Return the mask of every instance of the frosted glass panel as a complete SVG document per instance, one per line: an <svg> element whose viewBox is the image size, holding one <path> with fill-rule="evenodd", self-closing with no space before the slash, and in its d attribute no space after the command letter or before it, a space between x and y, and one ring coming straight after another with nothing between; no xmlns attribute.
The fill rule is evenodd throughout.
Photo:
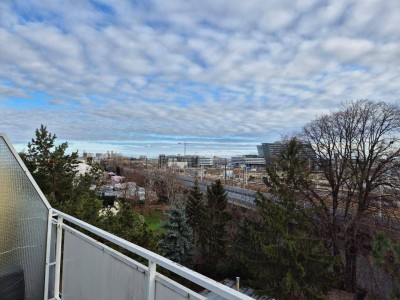
<svg viewBox="0 0 400 300"><path fill-rule="evenodd" d="M135 268L125 263L120 259L87 241L83 240L65 230L64 247L62 296L63 300L83 300L88 299L107 300L111 299L120 300L132 300L130 299L142 300L146 299L146 287L147 277L143 268L139 267Z"/></svg>
<svg viewBox="0 0 400 300"><path fill-rule="evenodd" d="M146 299L148 278L147 271L147 267L118 253L114 250L91 239L81 234L72 232L65 230L62 281L62 300L84 300L88 299L105 300L113 299L114 300L142 300ZM206 299L200 295L161 275L156 275L156 300Z"/></svg>
<svg viewBox="0 0 400 300"><path fill-rule="evenodd" d="M6 143L3 137L0 136L0 299L43 299L44 291L45 263L46 238L48 210L38 193Z"/></svg>

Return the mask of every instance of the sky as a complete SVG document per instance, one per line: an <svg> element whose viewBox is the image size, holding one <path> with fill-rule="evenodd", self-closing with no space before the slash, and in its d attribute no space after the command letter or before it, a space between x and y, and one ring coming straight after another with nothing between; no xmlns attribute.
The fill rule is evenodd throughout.
<svg viewBox="0 0 400 300"><path fill-rule="evenodd" d="M279 140L283 136L295 133L314 118L335 110L345 101L360 99L380 100L400 104L400 0L342 0L328 1L306 0L229 0L154 0L143 1L113 0L20 0L0 0L0 132L6 133L18 151L24 149L42 123L63 142L68 141L71 150L94 152L113 151L132 156L146 155L155 158L159 153L183 155L186 140L186 154L226 156L255 153L257 144Z"/></svg>

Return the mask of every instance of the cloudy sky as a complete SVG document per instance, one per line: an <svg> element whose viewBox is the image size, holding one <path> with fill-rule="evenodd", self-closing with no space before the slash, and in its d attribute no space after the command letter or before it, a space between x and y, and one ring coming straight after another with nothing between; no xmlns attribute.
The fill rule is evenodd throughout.
<svg viewBox="0 0 400 300"><path fill-rule="evenodd" d="M166 0L150 1L104 0L93 1L79 0L0 0L0 132L5 132L18 149L22 149L33 135L36 128L43 124L62 141L68 141L71 149L90 152L117 151L129 155L183 154L183 146L179 142L187 141L187 154L226 155L256 153L255 145L262 142L271 142L297 130L314 117L335 110L342 101L365 98L400 103L400 0L338 0L332 1L300 0L221 1L217 0Z"/></svg>

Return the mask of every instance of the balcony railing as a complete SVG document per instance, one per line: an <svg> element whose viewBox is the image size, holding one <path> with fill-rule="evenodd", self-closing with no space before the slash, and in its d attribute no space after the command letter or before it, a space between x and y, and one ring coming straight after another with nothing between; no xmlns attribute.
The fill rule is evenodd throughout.
<svg viewBox="0 0 400 300"><path fill-rule="evenodd" d="M146 249L134 244L57 210L52 210L52 217L51 222L56 229L55 261L47 263L48 268L55 263L54 299L76 299L80 295L86 295L82 299L121 299L115 295L125 295L130 291L132 299L206 299L206 298L157 272L156 267L160 266L226 299L253 299L209 278ZM84 234L71 226L64 223L65 220L72 224L116 245L121 247L147 260L148 266L143 265L132 259ZM92 273L101 269L103 273ZM136 290L131 289L132 285L136 285ZM61 266L64 268L61 277Z"/></svg>

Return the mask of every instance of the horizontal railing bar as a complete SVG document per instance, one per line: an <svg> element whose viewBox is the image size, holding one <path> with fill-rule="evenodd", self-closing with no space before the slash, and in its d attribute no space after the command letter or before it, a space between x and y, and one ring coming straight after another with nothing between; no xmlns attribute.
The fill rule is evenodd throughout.
<svg viewBox="0 0 400 300"><path fill-rule="evenodd" d="M169 270L184 278L185 278L227 299L238 300L249 300L253 298L232 289L220 283L205 276L190 269L180 265L160 255L125 240L110 233L71 216L57 210L53 210L67 221L79 226L84 229L95 234L100 237L105 239L132 252Z"/></svg>

